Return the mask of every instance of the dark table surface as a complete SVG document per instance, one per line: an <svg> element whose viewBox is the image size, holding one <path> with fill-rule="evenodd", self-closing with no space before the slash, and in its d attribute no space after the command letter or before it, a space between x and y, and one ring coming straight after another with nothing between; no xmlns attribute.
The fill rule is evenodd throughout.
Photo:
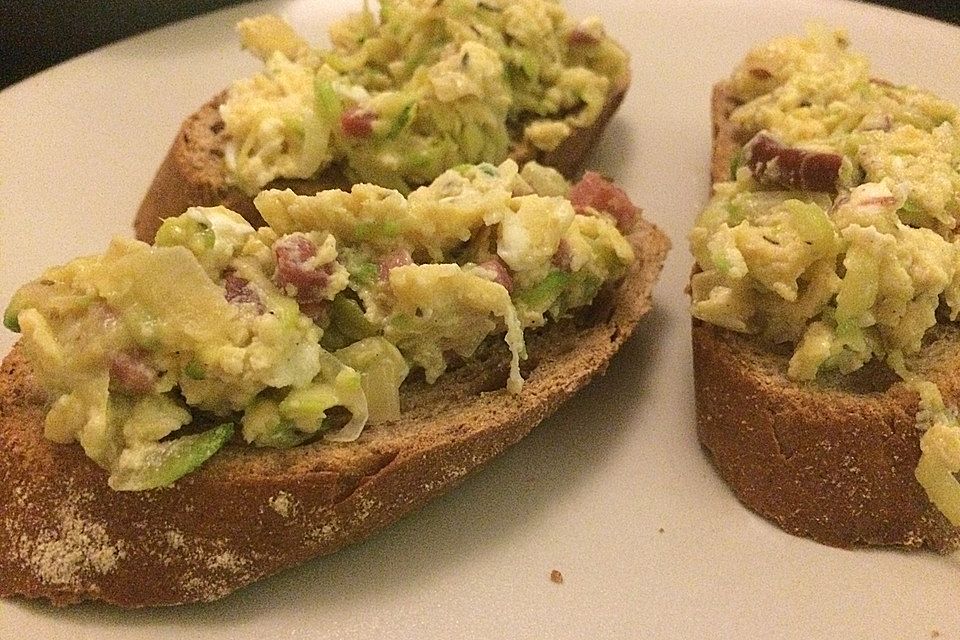
<svg viewBox="0 0 960 640"><path fill-rule="evenodd" d="M0 8L0 89L56 63L111 42L178 20L223 7L242 3L248 0L148 0L144 2L124 4L99 0L66 0L52 4L44 0L25 0L18 3L6 2ZM960 3L955 0L871 0L876 3L960 25ZM117 7L129 6L128 11Z"/></svg>

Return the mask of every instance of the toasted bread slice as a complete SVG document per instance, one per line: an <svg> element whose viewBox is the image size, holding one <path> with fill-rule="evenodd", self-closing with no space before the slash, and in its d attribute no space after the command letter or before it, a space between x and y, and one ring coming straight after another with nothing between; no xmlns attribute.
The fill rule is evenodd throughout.
<svg viewBox="0 0 960 640"><path fill-rule="evenodd" d="M801 383L787 378L789 352L751 336L732 332L694 319L692 329L698 436L718 471L744 505L791 533L837 547L891 545L948 551L960 544L960 533L930 502L913 475L920 455L917 421L918 395L887 367L874 361L854 374ZM910 363L919 374L937 384L947 402L960 400L960 329L951 323L932 329L922 352ZM728 120L736 105L722 83L713 91L713 182L729 179L731 160L744 143Z"/></svg>
<svg viewBox="0 0 960 640"><path fill-rule="evenodd" d="M601 293L593 305L577 316L527 334L526 382L518 395L504 390L510 359L505 344L493 344L483 354L441 377L434 386L412 380L402 387L402 417L396 421L367 427L357 441L344 444L318 442L287 450L228 445L204 466L169 488L142 492L114 492L107 487L106 473L86 457L79 445L57 445L43 438L45 395L18 347L3 361L0 384L0 594L48 599L59 606L84 600L100 600L127 607L165 605L217 599L256 580L361 539L453 487L467 475L515 443L594 376L602 372L651 305L651 291L670 245L659 229L641 219L630 237L638 258L618 287Z"/></svg>
<svg viewBox="0 0 960 640"><path fill-rule="evenodd" d="M226 97L226 92L221 92L185 120L142 201L134 221L135 234L138 239L151 242L164 218L182 213L189 206L210 206L222 204L242 215L256 227L264 224L249 195L227 183L223 158L226 135L219 109ZM523 142L515 144L509 156L520 164L532 160L555 168L571 180L582 170L585 160L621 103L629 87L630 73L625 73L611 88L602 111L591 126L577 129L553 151L545 152ZM349 188L350 183L335 164L312 179L279 179L271 182L263 188L291 189L299 194L311 195L323 189Z"/></svg>

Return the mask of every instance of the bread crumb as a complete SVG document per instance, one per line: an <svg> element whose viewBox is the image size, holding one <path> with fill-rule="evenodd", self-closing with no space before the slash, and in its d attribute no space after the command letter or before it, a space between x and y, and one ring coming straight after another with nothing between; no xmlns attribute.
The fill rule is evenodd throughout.
<svg viewBox="0 0 960 640"><path fill-rule="evenodd" d="M281 516L285 518L288 518L295 513L296 508L296 504L291 494L281 490L277 495L269 499L269 504L272 509Z"/></svg>
<svg viewBox="0 0 960 640"><path fill-rule="evenodd" d="M564 581L562 573L558 570L554 569L550 573L550 580L557 584L563 584Z"/></svg>
<svg viewBox="0 0 960 640"><path fill-rule="evenodd" d="M661 527L659 528L658 529L658 533L663 534L665 531L666 530L662 527Z"/></svg>
<svg viewBox="0 0 960 640"><path fill-rule="evenodd" d="M931 631L931 637L934 638L938 638L940 635L939 631L934 629L934 630Z"/></svg>

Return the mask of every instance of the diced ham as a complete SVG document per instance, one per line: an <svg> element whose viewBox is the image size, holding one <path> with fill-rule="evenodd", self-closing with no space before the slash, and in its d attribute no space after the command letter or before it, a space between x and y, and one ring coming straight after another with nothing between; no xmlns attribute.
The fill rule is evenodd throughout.
<svg viewBox="0 0 960 640"><path fill-rule="evenodd" d="M223 281L226 300L234 304L251 304L255 306L258 313L264 313L265 307L257 292L251 287L249 281L236 275L232 270L224 273Z"/></svg>
<svg viewBox="0 0 960 640"><path fill-rule="evenodd" d="M344 134L351 137L361 138L369 136L373 130L372 124L376 117L375 114L359 107L353 107L344 111L340 119L340 125Z"/></svg>
<svg viewBox="0 0 960 640"><path fill-rule="evenodd" d="M552 257L551 261L554 266L564 271L570 271L572 257L569 244L565 239L561 238L556 251Z"/></svg>
<svg viewBox="0 0 960 640"><path fill-rule="evenodd" d="M600 42L599 38L593 33L581 26L576 26L569 34L567 40L569 45L578 46L584 46L595 45Z"/></svg>
<svg viewBox="0 0 960 640"><path fill-rule="evenodd" d="M388 279L390 270L396 267L412 264L412 258L410 252L403 248L398 248L386 254L379 259L378 266L378 276L381 281L385 281Z"/></svg>
<svg viewBox="0 0 960 640"><path fill-rule="evenodd" d="M279 239L274 246L274 251L277 263L274 281L281 289L285 289L290 285L295 287L298 299L301 297L312 298L318 289L324 289L328 283L330 274L326 266L318 268L314 265L309 264L310 260L316 256L317 249L313 242L304 233L293 233Z"/></svg>
<svg viewBox="0 0 960 640"><path fill-rule="evenodd" d="M144 394L152 392L158 377L158 372L147 361L144 354L121 351L113 355L110 364L110 379L113 386L122 392L133 394Z"/></svg>
<svg viewBox="0 0 960 640"><path fill-rule="evenodd" d="M298 299L298 305L301 312L305 315L313 320L315 324L322 326L326 326L330 310L331 301L325 299L315 300L304 300L302 301Z"/></svg>
<svg viewBox="0 0 960 640"><path fill-rule="evenodd" d="M327 290L334 263L327 263L320 265L313 264L312 259L317 255L317 247L309 237L302 233L296 232L280 238L274 245L274 251L277 262L277 266L274 276L274 281L280 289L286 290L290 287L295 288L295 297L302 312L319 324L324 324L329 310L329 294Z"/></svg>
<svg viewBox="0 0 960 640"><path fill-rule="evenodd" d="M571 188L569 198L577 213L586 213L588 207L610 214L616 219L618 229L624 232L628 232L632 229L639 211L622 189L596 172L587 171L581 180Z"/></svg>
<svg viewBox="0 0 960 640"><path fill-rule="evenodd" d="M759 132L744 146L744 163L760 183L776 185L784 188L823 192L836 192L843 157L836 153L808 150L786 146L772 136L764 132Z"/></svg>
<svg viewBox="0 0 960 640"><path fill-rule="evenodd" d="M506 289L508 293L512 293L513 287L513 279L505 263L497 256L478 265L480 267L495 273L494 281L501 285Z"/></svg>

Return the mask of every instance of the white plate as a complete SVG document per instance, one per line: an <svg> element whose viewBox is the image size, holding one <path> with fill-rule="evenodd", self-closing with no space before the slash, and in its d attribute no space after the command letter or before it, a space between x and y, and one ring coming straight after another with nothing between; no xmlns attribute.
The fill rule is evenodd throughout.
<svg viewBox="0 0 960 640"><path fill-rule="evenodd" d="M852 2L817 0L610 0L601 4L569 0L573 15L597 13L633 54L634 83L593 164L621 181L676 244L656 291L656 308L607 374L523 441L456 491L360 545L266 581L215 604L136 613L89 605L63 610L21 601L0 601L0 638L40 639L193 637L214 638L681 638L953 637L960 627L960 569L952 559L917 553L836 550L787 535L744 510L720 482L695 441L687 305L683 290L690 263L684 235L708 192L708 102L711 83L727 74L752 43L801 28L811 18L848 27L854 45L872 56L876 75L929 88L960 101L960 29ZM315 40L332 18L360 5L359 0L246 5L164 28L76 59L0 92L0 304L5 305L15 287L50 264L102 249L110 233L129 234L134 211L182 118L235 77L255 70L256 61L239 51L232 26L238 18L269 9L281 12ZM5 353L14 337L4 331L0 348ZM563 585L550 581L554 568L563 574Z"/></svg>

